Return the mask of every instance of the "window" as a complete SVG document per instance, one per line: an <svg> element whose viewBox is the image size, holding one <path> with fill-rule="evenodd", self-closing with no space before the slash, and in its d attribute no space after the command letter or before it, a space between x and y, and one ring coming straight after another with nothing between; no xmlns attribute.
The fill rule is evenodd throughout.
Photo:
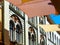
<svg viewBox="0 0 60 45"><path fill-rule="evenodd" d="M59 45L60 45L60 38L59 40Z"/></svg>
<svg viewBox="0 0 60 45"><path fill-rule="evenodd" d="M12 6L14 5L10 3L10 6Z"/></svg>
<svg viewBox="0 0 60 45"><path fill-rule="evenodd" d="M46 24L46 17L45 16L41 17L43 18L43 24Z"/></svg>
<svg viewBox="0 0 60 45"><path fill-rule="evenodd" d="M42 24L43 24L43 20L41 16L39 19L39 23Z"/></svg>
<svg viewBox="0 0 60 45"><path fill-rule="evenodd" d="M19 8L16 7L16 10L19 11Z"/></svg>
<svg viewBox="0 0 60 45"><path fill-rule="evenodd" d="M57 45L58 45L58 36L57 38Z"/></svg>
<svg viewBox="0 0 60 45"><path fill-rule="evenodd" d="M50 33L50 40L51 38L51 31Z"/></svg>
<svg viewBox="0 0 60 45"><path fill-rule="evenodd" d="M29 26L28 35L29 45L37 45L37 30L35 30L35 28L31 26L30 28Z"/></svg>
<svg viewBox="0 0 60 45"><path fill-rule="evenodd" d="M55 36L55 44L56 42L56 34Z"/></svg>
<svg viewBox="0 0 60 45"><path fill-rule="evenodd" d="M51 36L53 43L54 41L54 33L52 31L52 38Z"/></svg>
<svg viewBox="0 0 60 45"><path fill-rule="evenodd" d="M38 18L36 15L36 26L37 28L38 21L37 17Z"/></svg>
<svg viewBox="0 0 60 45"><path fill-rule="evenodd" d="M48 37L50 40L50 32L48 32Z"/></svg>
<svg viewBox="0 0 60 45"><path fill-rule="evenodd" d="M40 24L41 20L39 17L39 22Z"/></svg>
<svg viewBox="0 0 60 45"><path fill-rule="evenodd" d="M22 18L15 14L13 14L9 17L12 19L9 20L9 24L10 36L10 41L16 42L15 41L19 44L23 44L23 36L24 24L24 20ZM11 13L10 11L9 13ZM13 20L14 20L14 21L13 22ZM17 22L18 22L18 23L17 24ZM15 29L14 30L14 28L15 28Z"/></svg>

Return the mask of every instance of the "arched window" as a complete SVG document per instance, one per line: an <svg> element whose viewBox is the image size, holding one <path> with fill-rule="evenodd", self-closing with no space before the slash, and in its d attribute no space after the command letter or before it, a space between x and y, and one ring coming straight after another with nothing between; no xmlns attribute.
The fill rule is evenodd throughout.
<svg viewBox="0 0 60 45"><path fill-rule="evenodd" d="M29 45L35 45L36 41L36 34L34 29L32 28L34 27L29 27L28 36L29 41Z"/></svg>
<svg viewBox="0 0 60 45"><path fill-rule="evenodd" d="M9 24L10 36L10 41L14 42L18 42L16 43L21 44L22 40L21 42L22 39L22 35L23 36L22 32L23 28L22 30L22 24L20 18L15 14L14 14L10 16Z"/></svg>

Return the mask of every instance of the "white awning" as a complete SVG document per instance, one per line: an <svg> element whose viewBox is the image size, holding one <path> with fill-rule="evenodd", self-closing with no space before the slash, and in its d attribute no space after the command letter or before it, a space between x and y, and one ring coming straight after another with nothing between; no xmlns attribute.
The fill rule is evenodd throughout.
<svg viewBox="0 0 60 45"><path fill-rule="evenodd" d="M52 31L50 32L56 31L60 31L59 25L39 25L39 27L43 28L43 30L47 32Z"/></svg>

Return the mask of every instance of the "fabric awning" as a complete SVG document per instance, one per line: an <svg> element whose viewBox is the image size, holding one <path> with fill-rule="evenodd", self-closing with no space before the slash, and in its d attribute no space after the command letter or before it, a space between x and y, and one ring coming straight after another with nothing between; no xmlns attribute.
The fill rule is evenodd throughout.
<svg viewBox="0 0 60 45"><path fill-rule="evenodd" d="M40 27L43 28L44 31L48 32L52 31L50 32L56 31L60 31L59 25L43 25L39 24Z"/></svg>
<svg viewBox="0 0 60 45"><path fill-rule="evenodd" d="M39 16L48 15L52 13L55 13L55 9L54 6L49 4L50 3L52 2L49 0L44 1L38 0L31 1L24 3L23 4L21 0L15 0L11 1L13 0L7 0L16 6L24 12L30 17ZM15 2L16 2L16 3L15 4Z"/></svg>

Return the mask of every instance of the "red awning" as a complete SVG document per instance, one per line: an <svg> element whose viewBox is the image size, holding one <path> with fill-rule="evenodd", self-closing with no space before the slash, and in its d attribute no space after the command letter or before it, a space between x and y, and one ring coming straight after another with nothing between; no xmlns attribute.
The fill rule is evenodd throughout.
<svg viewBox="0 0 60 45"><path fill-rule="evenodd" d="M52 2L48 1L50 0L45 1L35 0L36 1L31 1L24 3L23 4L21 0L19 1L20 0L15 1L15 0L14 1L10 0L8 1L15 5L24 12L30 17L37 16L48 15L52 13L55 13L55 9L53 5L47 4ZM16 3L15 4L15 2L16 2Z"/></svg>

